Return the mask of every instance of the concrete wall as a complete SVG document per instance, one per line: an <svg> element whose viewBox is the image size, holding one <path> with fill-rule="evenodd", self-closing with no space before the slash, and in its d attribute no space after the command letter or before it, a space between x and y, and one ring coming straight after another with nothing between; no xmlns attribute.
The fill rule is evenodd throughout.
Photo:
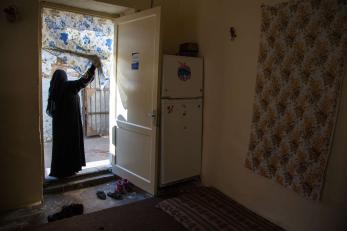
<svg viewBox="0 0 347 231"><path fill-rule="evenodd" d="M265 178L253 174L244 167L244 161L248 148L256 73L256 68L260 34L260 4L281 2L277 0L250 0L246 1L232 0L219 0L213 1L205 0L185 1L187 7L181 12L185 21L185 37L199 42L202 54L205 58L205 98L203 162L203 183L214 186L254 211L289 230L346 230L347 224L345 217L347 210L347 157L346 153L347 147L346 139L347 135L347 81L344 81L342 99L334 141L326 178L326 183L323 193L322 201L318 202L309 201L273 182ZM235 41L230 41L228 32L231 25L236 28L237 37ZM192 18L188 15L196 15L196 20Z"/></svg>
<svg viewBox="0 0 347 231"><path fill-rule="evenodd" d="M39 126L40 126L39 111L39 85L38 70L39 66L38 57L38 1L34 0L1 0L0 5L1 11L10 4L17 4L21 16L21 20L14 23L10 23L6 21L4 16L1 12L0 27L2 32L0 42L1 50L0 54L1 72L0 97L1 112L0 115L1 133L0 144L0 183L1 187L0 194L0 210L18 207L40 201L42 194L42 177L40 137Z"/></svg>

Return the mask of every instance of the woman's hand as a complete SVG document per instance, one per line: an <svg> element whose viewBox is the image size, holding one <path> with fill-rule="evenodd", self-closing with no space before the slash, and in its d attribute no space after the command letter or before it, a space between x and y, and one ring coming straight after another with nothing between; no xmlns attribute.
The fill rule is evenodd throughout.
<svg viewBox="0 0 347 231"><path fill-rule="evenodd" d="M101 62L100 58L96 55L93 55L91 59L92 63L96 68L100 68L101 66Z"/></svg>

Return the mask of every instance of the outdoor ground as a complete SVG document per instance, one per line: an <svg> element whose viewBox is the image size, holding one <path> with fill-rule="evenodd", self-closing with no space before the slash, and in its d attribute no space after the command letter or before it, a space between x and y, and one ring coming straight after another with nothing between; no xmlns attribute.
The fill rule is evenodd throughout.
<svg viewBox="0 0 347 231"><path fill-rule="evenodd" d="M91 162L104 160L108 160L109 158L109 138L108 136L105 136L101 137L97 137L85 138L84 141L85 151L86 163ZM51 164L52 148L52 142L46 142L44 146L44 152L45 168L50 168Z"/></svg>

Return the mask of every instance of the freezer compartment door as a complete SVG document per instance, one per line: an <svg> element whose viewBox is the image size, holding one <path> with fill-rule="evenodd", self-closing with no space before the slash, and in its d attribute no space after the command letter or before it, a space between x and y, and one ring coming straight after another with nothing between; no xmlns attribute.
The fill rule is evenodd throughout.
<svg viewBox="0 0 347 231"><path fill-rule="evenodd" d="M160 184L163 185L195 176L200 175L201 168L202 136L202 99L196 99L194 100L162 100L162 110L161 145L161 169Z"/></svg>
<svg viewBox="0 0 347 231"><path fill-rule="evenodd" d="M203 59L201 58L169 55L164 55L163 60L163 68L162 93L162 97L173 98L184 98L199 97L203 95Z"/></svg>

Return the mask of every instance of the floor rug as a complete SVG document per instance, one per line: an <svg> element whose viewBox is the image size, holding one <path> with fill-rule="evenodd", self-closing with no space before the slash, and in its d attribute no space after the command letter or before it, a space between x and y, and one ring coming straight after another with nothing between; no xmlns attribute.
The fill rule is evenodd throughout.
<svg viewBox="0 0 347 231"><path fill-rule="evenodd" d="M282 231L283 229L272 223L229 198L214 188L200 187L192 192L183 194L183 195L165 200L159 203L157 206L158 207L171 216L189 230L194 231L205 231L209 230L228 231Z"/></svg>

